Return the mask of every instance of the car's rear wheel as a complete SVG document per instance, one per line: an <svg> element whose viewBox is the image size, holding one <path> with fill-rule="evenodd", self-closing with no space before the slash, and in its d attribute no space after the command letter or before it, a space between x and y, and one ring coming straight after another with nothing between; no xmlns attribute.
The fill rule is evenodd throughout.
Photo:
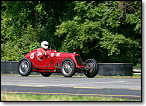
<svg viewBox="0 0 146 106"><path fill-rule="evenodd" d="M84 70L84 74L89 78L92 78L96 76L98 72L98 65L95 59L89 59L85 61L85 69L87 70Z"/></svg>
<svg viewBox="0 0 146 106"><path fill-rule="evenodd" d="M40 74L45 77L49 77L52 73L48 73L42 72Z"/></svg>
<svg viewBox="0 0 146 106"><path fill-rule="evenodd" d="M26 76L30 75L32 67L31 61L29 59L25 58L23 58L23 59L19 61L18 68L18 73L22 76Z"/></svg>
<svg viewBox="0 0 146 106"><path fill-rule="evenodd" d="M67 58L63 60L61 66L61 70L62 74L66 77L72 77L74 75L76 68L75 64L73 60L69 58Z"/></svg>

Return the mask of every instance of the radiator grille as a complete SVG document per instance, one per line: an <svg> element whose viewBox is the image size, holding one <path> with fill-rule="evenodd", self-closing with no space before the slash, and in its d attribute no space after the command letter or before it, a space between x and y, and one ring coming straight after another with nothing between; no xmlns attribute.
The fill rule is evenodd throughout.
<svg viewBox="0 0 146 106"><path fill-rule="evenodd" d="M75 58L77 62L78 65L83 66L83 62L81 57L79 56L75 56Z"/></svg>

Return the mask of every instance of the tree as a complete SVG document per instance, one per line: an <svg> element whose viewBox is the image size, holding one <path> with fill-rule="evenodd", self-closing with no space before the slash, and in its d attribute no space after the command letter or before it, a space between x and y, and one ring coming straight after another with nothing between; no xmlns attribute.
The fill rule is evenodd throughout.
<svg viewBox="0 0 146 106"><path fill-rule="evenodd" d="M101 62L140 62L141 54L141 2L137 1L133 2L126 2L131 6L130 10L127 6L122 8L121 8L119 4L122 1L111 1L97 2L93 1L88 3L86 1L82 2L80 2L76 1L74 10L75 12L73 19L73 20L64 21L63 23L58 26L55 34L59 37L64 37L64 43L63 41L61 50L66 51L76 51L81 54L82 54L84 59L86 59L90 57L94 57L95 58ZM127 10L127 12L126 13L123 9L123 8ZM133 8L136 11L132 11Z"/></svg>
<svg viewBox="0 0 146 106"><path fill-rule="evenodd" d="M55 26L59 23L60 23L62 11L60 11L62 5L63 6L65 7L67 3L66 2L54 1L6 1L2 1L1 13L2 18L1 23L1 30L2 28L1 35L2 35L1 42L2 50L1 54L2 60L19 60L24 57L27 53L36 48L40 47L40 43L44 40L48 40L51 46L54 45L58 45L57 41L57 37L53 36L55 31Z"/></svg>
<svg viewBox="0 0 146 106"><path fill-rule="evenodd" d="M50 45L56 47L58 51L67 52L71 52L75 51L80 54L83 58L84 61L88 58L95 58L99 62L128 62L137 63L141 63L141 38L142 40L141 31L141 1L69 1L71 2L63 1L2 1L1 12L1 43L2 49L1 54L2 60L18 60L22 58L30 51L36 48L40 47L40 43L44 40L48 40Z"/></svg>

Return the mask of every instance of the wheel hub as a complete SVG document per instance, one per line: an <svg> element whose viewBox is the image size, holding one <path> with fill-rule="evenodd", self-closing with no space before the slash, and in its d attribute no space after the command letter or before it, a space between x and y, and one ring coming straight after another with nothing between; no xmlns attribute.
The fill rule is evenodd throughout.
<svg viewBox="0 0 146 106"><path fill-rule="evenodd" d="M86 70L91 73L92 73L92 72L94 69L94 63L91 62L91 63L86 64Z"/></svg>
<svg viewBox="0 0 146 106"><path fill-rule="evenodd" d="M70 73L72 71L71 64L70 62L66 62L64 66L64 70L66 73Z"/></svg>

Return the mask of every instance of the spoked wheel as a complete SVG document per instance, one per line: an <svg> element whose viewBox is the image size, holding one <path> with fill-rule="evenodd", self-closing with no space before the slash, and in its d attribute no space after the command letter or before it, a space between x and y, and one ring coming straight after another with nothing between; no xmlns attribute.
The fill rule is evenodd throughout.
<svg viewBox="0 0 146 106"><path fill-rule="evenodd" d="M32 65L30 60L26 58L25 58L21 60L20 61L18 65L18 73L22 76L26 76L30 75L31 71Z"/></svg>
<svg viewBox="0 0 146 106"><path fill-rule="evenodd" d="M98 72L98 65L95 59L89 59L85 61L85 65L86 71L85 69L84 73L88 78L92 78L96 76Z"/></svg>
<svg viewBox="0 0 146 106"><path fill-rule="evenodd" d="M76 67L75 68L75 64L73 60L69 58L65 59L64 59L61 65L61 70L62 74L66 77L72 77L74 75Z"/></svg>
<svg viewBox="0 0 146 106"><path fill-rule="evenodd" d="M52 73L48 73L42 72L40 74L45 77L49 77Z"/></svg>

